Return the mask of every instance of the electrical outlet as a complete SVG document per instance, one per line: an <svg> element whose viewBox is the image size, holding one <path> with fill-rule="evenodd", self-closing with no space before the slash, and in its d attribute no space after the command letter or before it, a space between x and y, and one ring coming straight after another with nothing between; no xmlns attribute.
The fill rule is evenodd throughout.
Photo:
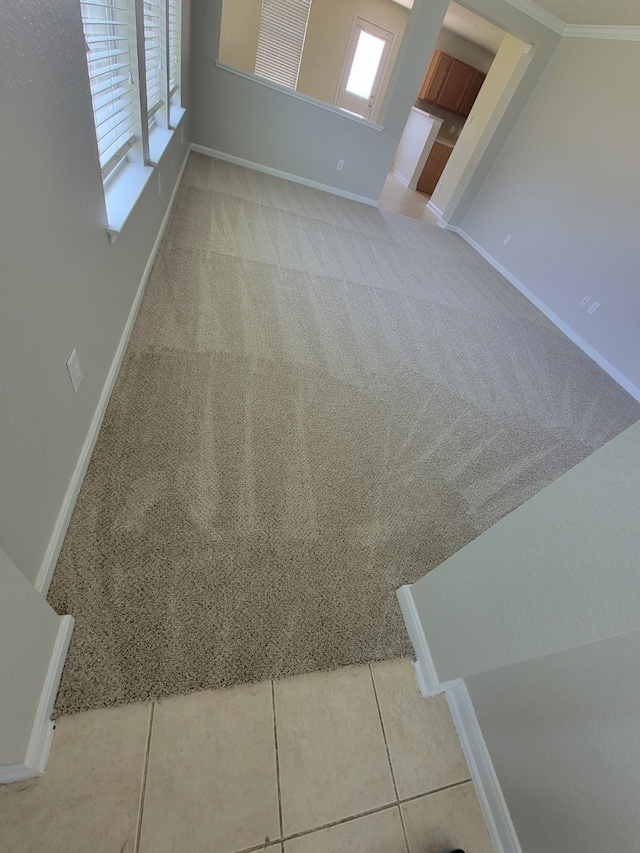
<svg viewBox="0 0 640 853"><path fill-rule="evenodd" d="M503 244L506 245L508 244L511 238L511 234L507 234L503 240Z"/></svg>
<svg viewBox="0 0 640 853"><path fill-rule="evenodd" d="M591 297L590 295L586 295L580 300L579 305L582 309L583 308L591 301Z"/></svg>
<svg viewBox="0 0 640 853"><path fill-rule="evenodd" d="M343 159L339 159L337 165L337 171L341 171L343 170L345 161Z"/></svg>
<svg viewBox="0 0 640 853"><path fill-rule="evenodd" d="M158 193L160 196L161 192L161 173L159 172L158 171L157 176Z"/></svg>
<svg viewBox="0 0 640 853"><path fill-rule="evenodd" d="M74 348L67 362L67 366L70 377L75 393L77 393L83 378L82 370L80 366L79 359L76 349Z"/></svg>
<svg viewBox="0 0 640 853"><path fill-rule="evenodd" d="M587 309L587 313L589 314L593 314L597 311L600 306L600 302L594 301L591 306Z"/></svg>

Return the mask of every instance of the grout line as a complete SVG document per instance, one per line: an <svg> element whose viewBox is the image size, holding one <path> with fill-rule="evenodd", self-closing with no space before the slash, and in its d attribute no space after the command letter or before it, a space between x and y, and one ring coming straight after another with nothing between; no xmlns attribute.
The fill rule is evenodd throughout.
<svg viewBox="0 0 640 853"><path fill-rule="evenodd" d="M406 853L410 853L409 849L408 838L401 808L397 784L393 767L385 728L376 687L375 680L371 663L368 666L370 673L371 681L383 735L384 742L396 797L396 801L404 839L405 843Z"/></svg>
<svg viewBox="0 0 640 853"><path fill-rule="evenodd" d="M272 707L274 735L276 772L279 819L280 839L283 839L284 835L283 826L282 803L280 775L279 754L278 748L277 725L276 711L275 692L275 687L274 680L271 678ZM283 844L281 845L283 851Z"/></svg>
<svg viewBox="0 0 640 853"><path fill-rule="evenodd" d="M142 828L143 812L146 790L152 731L154 719L155 707L155 702L152 702L149 717L149 725L148 729L142 783L140 797L134 849L134 853L139 853Z"/></svg>
<svg viewBox="0 0 640 853"><path fill-rule="evenodd" d="M411 853L409 845L407 832L406 829L404 817L400 804L398 804L397 807L400 821L405 842L406 849L406 853Z"/></svg>
<svg viewBox="0 0 640 853"><path fill-rule="evenodd" d="M306 836L321 830L330 828L344 824L356 819L364 817L397 807L398 803L388 803L386 804L348 817L342 818L307 830L301 831L282 838L283 842Z"/></svg>
<svg viewBox="0 0 640 853"><path fill-rule="evenodd" d="M396 803L399 803L399 798L397 785L393 768L383 720L374 678L371 664L368 664L369 671L379 719L381 726L384 742L393 784L394 790L396 797Z"/></svg>
<svg viewBox="0 0 640 853"><path fill-rule="evenodd" d="M453 789L472 782L472 778L467 778L457 782L425 792L401 799L399 802L400 805L408 803L418 799L448 790Z"/></svg>
<svg viewBox="0 0 640 853"><path fill-rule="evenodd" d="M466 779L455 783L405 798L396 802L392 802L361 812L286 836L271 840L268 845L262 844L241 849L235 853L253 853L263 850L267 847L279 844L283 846L285 842L309 835L319 831L341 825L357 819L400 807L402 804L466 784L472 780ZM401 818L402 813L400 808Z"/></svg>

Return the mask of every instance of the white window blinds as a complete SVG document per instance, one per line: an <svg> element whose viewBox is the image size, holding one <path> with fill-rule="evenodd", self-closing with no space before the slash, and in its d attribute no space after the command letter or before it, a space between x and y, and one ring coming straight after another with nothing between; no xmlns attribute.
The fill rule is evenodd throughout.
<svg viewBox="0 0 640 853"><path fill-rule="evenodd" d="M157 0L143 0L144 44L147 105L148 119L151 120L157 111L162 107L166 100L166 90L167 82L164 56L165 8L164 3Z"/></svg>
<svg viewBox="0 0 640 853"><path fill-rule="evenodd" d="M262 6L255 71L257 75L292 89L296 89L311 4L311 0L262 0Z"/></svg>
<svg viewBox="0 0 640 853"><path fill-rule="evenodd" d="M181 7L180 0L168 0L168 45L169 67L169 97L173 96L180 86L181 28Z"/></svg>
<svg viewBox="0 0 640 853"><path fill-rule="evenodd" d="M111 168L134 142L136 125L136 100L132 74L129 21L126 0L92 0L92 2L80 2L87 50L87 58L100 162L103 175L107 174Z"/></svg>

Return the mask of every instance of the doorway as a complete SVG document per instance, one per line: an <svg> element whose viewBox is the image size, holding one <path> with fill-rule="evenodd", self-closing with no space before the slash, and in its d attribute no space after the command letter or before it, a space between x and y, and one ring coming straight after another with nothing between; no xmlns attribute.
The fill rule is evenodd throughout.
<svg viewBox="0 0 640 853"><path fill-rule="evenodd" d="M421 199L446 227L451 218L531 59L532 47L456 3L451 1L417 100L410 114L393 162L390 175L416 197L419 189Z"/></svg>

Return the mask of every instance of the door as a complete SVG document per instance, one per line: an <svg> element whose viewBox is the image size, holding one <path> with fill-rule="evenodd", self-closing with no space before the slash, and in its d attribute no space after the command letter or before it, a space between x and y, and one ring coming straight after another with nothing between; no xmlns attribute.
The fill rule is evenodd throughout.
<svg viewBox="0 0 640 853"><path fill-rule="evenodd" d="M391 48L395 34L361 18L356 17L352 30L335 104L339 107L369 119L376 105L381 83L387 66Z"/></svg>

